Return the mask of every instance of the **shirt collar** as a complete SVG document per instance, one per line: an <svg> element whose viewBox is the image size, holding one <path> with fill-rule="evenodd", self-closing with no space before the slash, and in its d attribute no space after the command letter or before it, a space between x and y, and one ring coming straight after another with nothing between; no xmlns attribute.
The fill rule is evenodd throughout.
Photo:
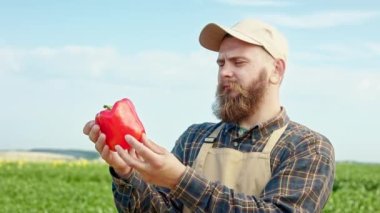
<svg viewBox="0 0 380 213"><path fill-rule="evenodd" d="M280 128L287 124L289 122L289 118L284 107L281 107L281 112L271 119L258 125L257 125L249 130L248 130L246 134L252 134L252 139L257 139L268 136L275 130ZM238 131L240 127L235 123L225 123L225 125L223 129L224 132L229 132L233 131L237 132Z"/></svg>

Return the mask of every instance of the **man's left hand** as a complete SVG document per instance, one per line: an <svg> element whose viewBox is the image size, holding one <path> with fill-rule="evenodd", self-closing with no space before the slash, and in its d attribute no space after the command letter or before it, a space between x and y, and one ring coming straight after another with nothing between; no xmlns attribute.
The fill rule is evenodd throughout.
<svg viewBox="0 0 380 213"><path fill-rule="evenodd" d="M145 133L142 138L142 143L138 142L133 136L126 135L125 139L131 147L135 149L137 156L131 155L127 150L123 150L120 146L116 146L115 148L120 157L131 167L135 169L142 177L144 181L160 186L165 187L170 189L174 189L179 182L187 167L181 163L174 155L162 147L154 143L154 142L147 138Z"/></svg>

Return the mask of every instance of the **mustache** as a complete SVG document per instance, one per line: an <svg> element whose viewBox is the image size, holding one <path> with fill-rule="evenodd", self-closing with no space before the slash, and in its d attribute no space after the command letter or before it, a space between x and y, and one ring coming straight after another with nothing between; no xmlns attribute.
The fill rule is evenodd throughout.
<svg viewBox="0 0 380 213"><path fill-rule="evenodd" d="M245 89L244 89L242 85L234 81L230 81L226 82L222 82L218 84L217 97L223 97L227 95L228 95L229 90L230 91L236 92L241 95L239 96L248 97L249 95L249 91ZM224 89L227 88L229 89Z"/></svg>

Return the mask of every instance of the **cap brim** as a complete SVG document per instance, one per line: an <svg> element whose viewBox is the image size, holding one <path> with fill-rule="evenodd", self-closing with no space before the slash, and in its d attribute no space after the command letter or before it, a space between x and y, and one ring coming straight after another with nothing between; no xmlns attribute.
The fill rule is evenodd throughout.
<svg viewBox="0 0 380 213"><path fill-rule="evenodd" d="M199 37L199 41L201 45L207 49L214 51L219 51L220 45L226 35L228 34L238 39L246 42L249 43L262 46L262 44L256 40L252 38L245 36L245 35L231 29L214 23L210 23L205 26L202 30Z"/></svg>

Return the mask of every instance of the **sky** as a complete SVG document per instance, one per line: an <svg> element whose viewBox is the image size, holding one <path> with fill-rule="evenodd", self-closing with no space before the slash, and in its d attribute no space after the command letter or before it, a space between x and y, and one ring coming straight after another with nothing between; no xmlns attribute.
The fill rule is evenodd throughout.
<svg viewBox="0 0 380 213"><path fill-rule="evenodd" d="M216 53L202 48L198 41L200 30L210 22L231 26L241 19L252 18L268 22L284 33L289 43L289 57L284 80L281 86L281 103L285 108L291 120L301 123L329 138L335 148L336 161L380 162L379 116L380 100L380 2L371 0L355 1L251 0L195 0L183 1L165 0L157 1L45 0L25 1L1 1L0 14L0 129L1 135L0 150L20 150L36 148L48 148L94 150L94 146L82 132L84 124L95 117L104 104L111 104L125 97L132 99L146 129L148 137L170 150L180 135L193 123L218 122L211 110L215 97L217 78Z"/></svg>

